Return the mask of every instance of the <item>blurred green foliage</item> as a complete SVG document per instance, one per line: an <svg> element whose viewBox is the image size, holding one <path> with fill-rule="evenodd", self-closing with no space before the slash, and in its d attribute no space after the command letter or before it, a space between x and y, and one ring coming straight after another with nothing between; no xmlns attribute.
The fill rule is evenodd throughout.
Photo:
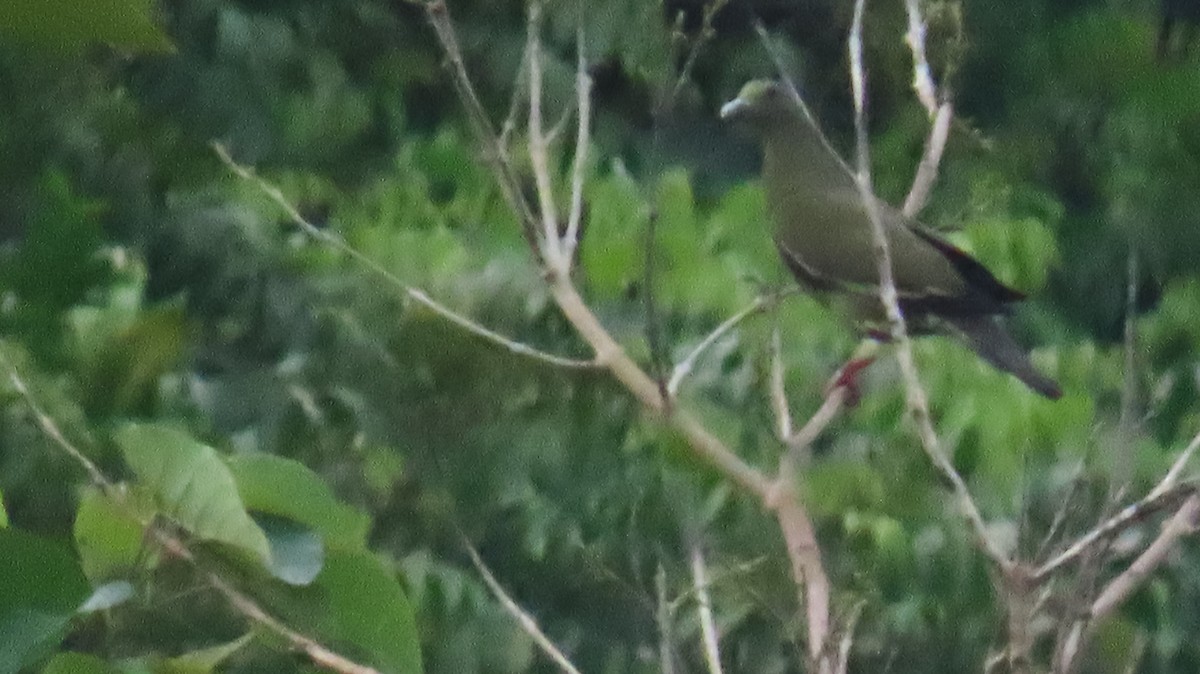
<svg viewBox="0 0 1200 674"><path fill-rule="evenodd" d="M599 372L560 369L502 351L451 326L360 264L304 235L257 188L224 168L207 145L216 140L269 177L314 225L336 233L384 269L494 330L550 352L585 357L588 351L557 312L472 140L420 7L381 0L91 2L87 12L23 0L1 10L0 154L0 354L70 441L126 490L118 503L49 439L7 374L0 381L0 526L0 648L0 672L314 672L314 666L238 617L199 573L142 538L144 521L164 518L196 544L202 565L235 579L284 622L383 672L549 672L532 643L490 595L462 550L465 536L502 582L585 672L659 672L661 575L674 635L668 650L684 672L703 668L687 558L694 544L706 550L728 672L803 672L794 587L776 527ZM1196 63L1156 64L1150 10L1099 1L927 2L935 71L951 76L960 115L926 219L1034 298L1018 318L1020 332L1068 392L1057 404L1036 398L947 339L920 341L916 352L941 436L1005 547L1031 560L1089 528L1117 486L1139 495L1161 475L1200 421L1195 362L1200 345L1199 102ZM605 325L639 361L652 359L645 306L648 227L654 221L654 294L667 359L681 361L710 330L761 294L790 285L769 241L750 143L719 126L712 111L748 78L774 72L749 23L758 14L838 144L851 133L844 58L846 3L729 3L676 96L675 80L700 30L700 1L550 3L545 24L547 119L556 120L572 106L577 11L584 11L597 110L578 283ZM897 370L885 359L866 375L863 400L825 433L800 485L816 518L840 613L863 601L852 671L971 672L1005 636L987 574L908 428ZM773 467L780 451L766 397L771 333L781 330L788 392L797 418L816 408L828 377L853 350L855 337L812 300L795 296L715 342L683 383L682 402L751 463ZM1086 671L1121 672L1134 642L1146 644L1139 672L1192 672L1200 665L1200 565L1190 543L1101 631ZM902 199L928 124L913 98L899 6L878 5L868 19L875 171L882 194ZM525 40L522 2L449 2L484 103L496 120L506 115ZM1135 370L1124 371L1128 255L1137 254ZM1127 377L1139 422L1118 428ZM559 195L566 191L570 162L554 165ZM1129 535L1143 541L1155 531L1151 521Z"/></svg>

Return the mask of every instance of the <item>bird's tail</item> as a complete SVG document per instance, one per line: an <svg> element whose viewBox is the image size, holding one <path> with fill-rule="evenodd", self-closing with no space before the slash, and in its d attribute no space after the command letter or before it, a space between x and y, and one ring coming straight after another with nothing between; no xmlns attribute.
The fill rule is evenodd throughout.
<svg viewBox="0 0 1200 674"><path fill-rule="evenodd" d="M1013 338L1002 324L994 316L945 316L944 318L964 336L968 344L977 354L996 368L1014 375L1031 389L1049 399L1057 399L1063 395L1058 384L1035 369L1026 352Z"/></svg>

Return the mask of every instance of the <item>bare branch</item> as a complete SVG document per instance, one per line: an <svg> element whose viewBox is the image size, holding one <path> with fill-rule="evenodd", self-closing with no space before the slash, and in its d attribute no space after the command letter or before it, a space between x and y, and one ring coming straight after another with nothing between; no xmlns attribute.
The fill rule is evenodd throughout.
<svg viewBox="0 0 1200 674"><path fill-rule="evenodd" d="M433 299L421 289L408 285L384 267L348 244L341 238L329 231L316 226L304 218L295 205L288 201L279 188L259 176L251 169L237 163L222 145L214 143L213 148L222 161L237 175L255 185L284 211L292 222L298 226L309 236L346 254L402 291L405 295L463 330L516 354L549 364L569 368L593 368L597 366L596 361L567 358L548 353L509 338L487 328L456 312Z"/></svg>
<svg viewBox="0 0 1200 674"><path fill-rule="evenodd" d="M528 43L526 43L514 82L508 112L501 126L498 143L506 151L512 135L515 132L519 113L525 100L525 88L530 54L528 50Z"/></svg>
<svg viewBox="0 0 1200 674"><path fill-rule="evenodd" d="M1136 323L1139 265L1137 253L1131 245L1127 255L1124 313L1123 352L1124 362L1119 416L1116 437L1111 449L1114 453L1112 473L1110 480L1110 492L1117 493L1126 488L1132 478L1136 447L1134 440L1137 434L1138 410L1137 335Z"/></svg>
<svg viewBox="0 0 1200 674"><path fill-rule="evenodd" d="M746 319L763 311L777 301L777 296L768 296L764 295L755 298L750 304L727 319L719 325L699 342L687 356L674 367L667 385L667 391L672 396L676 395L682 382L691 372L700 356L721 338Z"/></svg>
<svg viewBox="0 0 1200 674"><path fill-rule="evenodd" d="M816 538L812 521L798 499L795 488L789 484L788 488L775 490L771 504L783 535L794 577L799 586L798 595L799 605L805 609L808 655L814 667L810 670L820 674L832 674L834 669L828 654L831 616L830 605L830 584L822 563L820 548Z"/></svg>
<svg viewBox="0 0 1200 674"><path fill-rule="evenodd" d="M675 674L674 639L673 635L674 631L673 624L674 619L672 603L668 599L667 578L665 568L659 562L655 576L656 611L655 616L659 631L659 650L660 672L664 674Z"/></svg>
<svg viewBox="0 0 1200 674"><path fill-rule="evenodd" d="M112 484L94 462L89 459L82 451L66 438L57 424L42 408L30 391L14 364L0 351L0 363L8 372L9 381L30 410L43 433L62 449L85 470L93 484L100 488L107 494L111 494L115 491Z"/></svg>
<svg viewBox="0 0 1200 674"><path fill-rule="evenodd" d="M656 116L666 109L679 94L690 75L704 45L715 36L713 22L717 14L728 4L729 0L712 0L712 2L704 6L700 32L698 37L693 43L673 87L666 98L657 107Z"/></svg>
<svg viewBox="0 0 1200 674"><path fill-rule="evenodd" d="M850 653L853 643L853 639L855 631L862 614L863 609L866 604L866 600L859 600L851 611L850 616L846 621L838 653L837 667L836 668L837 674L847 674Z"/></svg>
<svg viewBox="0 0 1200 674"><path fill-rule="evenodd" d="M657 385L625 352L603 326L579 294L577 289L567 279L560 277L551 280L551 292L563 313L579 334L595 350L597 362L608 369L644 406L661 417L684 436L693 451L741 487L764 500L770 490L770 482L760 471L747 464L692 416L678 409L666 417L667 408Z"/></svg>
<svg viewBox="0 0 1200 674"><path fill-rule="evenodd" d="M542 226L542 254L548 265L561 272L565 272L558 230L558 221L552 184L548 163L547 140L543 126L542 109L543 96L542 89L542 62L543 58L540 39L542 5L540 0L533 0L529 5L527 27L528 35L527 50L529 54L529 117L528 121L529 135L528 149L535 180Z"/></svg>
<svg viewBox="0 0 1200 674"><path fill-rule="evenodd" d="M541 629L536 620L526 611L505 591L485 564L470 541L463 537L462 543L472 563L488 588L507 613L515 619L520 627L542 652L554 662L560 670L569 674L580 674L580 672L553 642L547 636Z"/></svg>
<svg viewBox="0 0 1200 674"><path fill-rule="evenodd" d="M577 247L583 209L584 178L587 165L588 151L590 137L592 80L587 69L583 12L583 4L581 0L577 28L577 53L576 78L578 121L571 184L571 201L566 232L563 238L563 255L567 264L571 264Z"/></svg>
<svg viewBox="0 0 1200 674"><path fill-rule="evenodd" d="M1188 484L1180 485L1180 476L1191 458L1200 447L1200 433L1197 433L1177 458L1159 483L1139 501L1124 508L1079 538L1070 546L1034 571L1034 578L1039 580L1047 577L1063 566L1072 562L1098 542L1110 538L1134 523L1142 521L1148 516L1172 505L1180 499L1195 493L1195 486Z"/></svg>
<svg viewBox="0 0 1200 674"><path fill-rule="evenodd" d="M908 217L913 217L920 212L928 200L933 185L937 180L941 159L944 153L953 116L952 103L946 102L939 106L935 115L913 183L902 207L903 214Z"/></svg>
<svg viewBox="0 0 1200 674"><path fill-rule="evenodd" d="M787 71L782 55L779 50L772 42L764 24L759 20L755 20L754 28L764 48L767 52L776 68L785 89L801 111L817 131L817 135L821 142L829 152L849 173L853 173L852 169L845 162L824 133L820 129L820 125Z"/></svg>
<svg viewBox="0 0 1200 674"><path fill-rule="evenodd" d="M1179 483L1182 472L1200 446L1200 433L1197 433L1177 458L1161 481L1155 487L1146 498L1151 499L1159 497L1164 493L1175 488Z"/></svg>
<svg viewBox="0 0 1200 674"><path fill-rule="evenodd" d="M744 489L762 499L769 494L769 481L761 472L747 464L691 416L680 412L665 416L667 408L656 384L624 351L587 305L567 275L551 267L547 275L551 293L557 305L578 333L592 348L596 355L595 364L607 369L649 410L661 416L687 439L688 443L697 454ZM442 0L436 0L426 8L440 41L450 60L460 97L472 117L476 116L474 109L482 110L466 72L450 18ZM490 166L502 185L513 172L504 155L496 155ZM481 143L494 146L496 140L487 125L475 124ZM510 203L522 223L535 222L527 209L522 214L519 204Z"/></svg>
<svg viewBox="0 0 1200 674"><path fill-rule="evenodd" d="M939 113L938 97L926 51L926 25L921 13L920 0L905 0L905 4L908 22L908 28L905 37L913 56L914 75L913 88L918 99L931 118Z"/></svg>
<svg viewBox="0 0 1200 674"><path fill-rule="evenodd" d="M425 5L426 13L449 61L452 80L483 148L483 159L496 177L504 197L520 223L526 242L535 254L538 250L537 220L523 194L520 179L507 159L507 148L497 135L482 105L467 73L462 53L444 0L434 0Z"/></svg>
<svg viewBox="0 0 1200 674"><path fill-rule="evenodd" d="M692 546L691 555L691 567L693 579L693 585L697 599L697 611L702 637L705 658L709 674L723 674L719 646L719 637L712 610L706 564L701 548L698 544Z"/></svg>
<svg viewBox="0 0 1200 674"><path fill-rule="evenodd" d="M772 333L771 352L770 398L776 421L778 438L787 445L793 433L793 423L785 387L780 333L777 326Z"/></svg>
<svg viewBox="0 0 1200 674"><path fill-rule="evenodd" d="M662 323L657 302L657 234L658 214L657 210L652 210L646 224L644 244L644 267L642 295L645 315L645 332L650 360L650 374L654 379L667 413L669 416L673 400L669 393L666 372L666 361L668 357L664 343Z"/></svg>
<svg viewBox="0 0 1200 674"><path fill-rule="evenodd" d="M869 144L866 120L866 76L863 60L863 18L865 11L865 0L856 0L849 43L852 88L854 96L857 157L856 180L864 206L870 219L880 280L879 291L890 325L890 330L901 372L905 382L908 405L917 426L918 436L927 455L933 465L950 486L960 512L970 527L979 547L998 568L1007 573L1013 564L988 536L986 525L963 480L945 454L933 428L926 394L920 382L904 319L899 307L898 295L892 270L891 255L879 203L873 193L870 170Z"/></svg>
<svg viewBox="0 0 1200 674"><path fill-rule="evenodd" d="M1200 496L1192 494L1164 525L1161 532L1142 554L1135 559L1126 570L1113 579L1100 593L1091 606L1090 617L1093 623L1106 617L1126 600L1131 594L1142 586L1146 580L1164 561L1179 539L1195 531L1197 527L1197 519L1200 514Z"/></svg>
<svg viewBox="0 0 1200 674"><path fill-rule="evenodd" d="M830 391L817 411L801 428L787 438L788 451L794 463L798 454L808 449L820 434L845 406L848 397L847 390L844 386L839 386Z"/></svg>

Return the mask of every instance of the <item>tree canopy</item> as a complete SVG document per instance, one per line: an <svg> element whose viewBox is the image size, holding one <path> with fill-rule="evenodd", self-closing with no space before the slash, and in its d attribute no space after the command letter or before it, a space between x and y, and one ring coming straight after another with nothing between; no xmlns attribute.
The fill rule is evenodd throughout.
<svg viewBox="0 0 1200 674"><path fill-rule="evenodd" d="M1194 672L1200 665L1200 553L1189 536L1200 517L1191 456L1200 440L1200 66L1189 47L1192 15L1176 11L1167 43L1153 2L930 0L847 2L572 0L48 1L9 0L0 13L0 673L256 672L515 673L530 672ZM864 139L875 193L919 217L1031 298L1010 322L1065 395L1044 401L947 338L906 341L882 345L853 393L834 376L861 347L859 335L795 285L772 243L754 143L719 121L717 111L749 79L790 80L852 168ZM856 124L854 75L865 75L865 116ZM862 38L863 67L855 72L851 35Z"/></svg>

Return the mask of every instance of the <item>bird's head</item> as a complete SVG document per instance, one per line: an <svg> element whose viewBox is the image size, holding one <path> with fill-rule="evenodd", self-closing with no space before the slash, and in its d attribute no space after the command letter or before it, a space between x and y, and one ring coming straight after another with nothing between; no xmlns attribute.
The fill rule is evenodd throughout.
<svg viewBox="0 0 1200 674"><path fill-rule="evenodd" d="M778 82L767 80L752 80L743 86L737 97L723 105L720 111L720 116L723 120L742 123L754 130L762 131L775 124L794 120L799 112L796 104L782 85Z"/></svg>

